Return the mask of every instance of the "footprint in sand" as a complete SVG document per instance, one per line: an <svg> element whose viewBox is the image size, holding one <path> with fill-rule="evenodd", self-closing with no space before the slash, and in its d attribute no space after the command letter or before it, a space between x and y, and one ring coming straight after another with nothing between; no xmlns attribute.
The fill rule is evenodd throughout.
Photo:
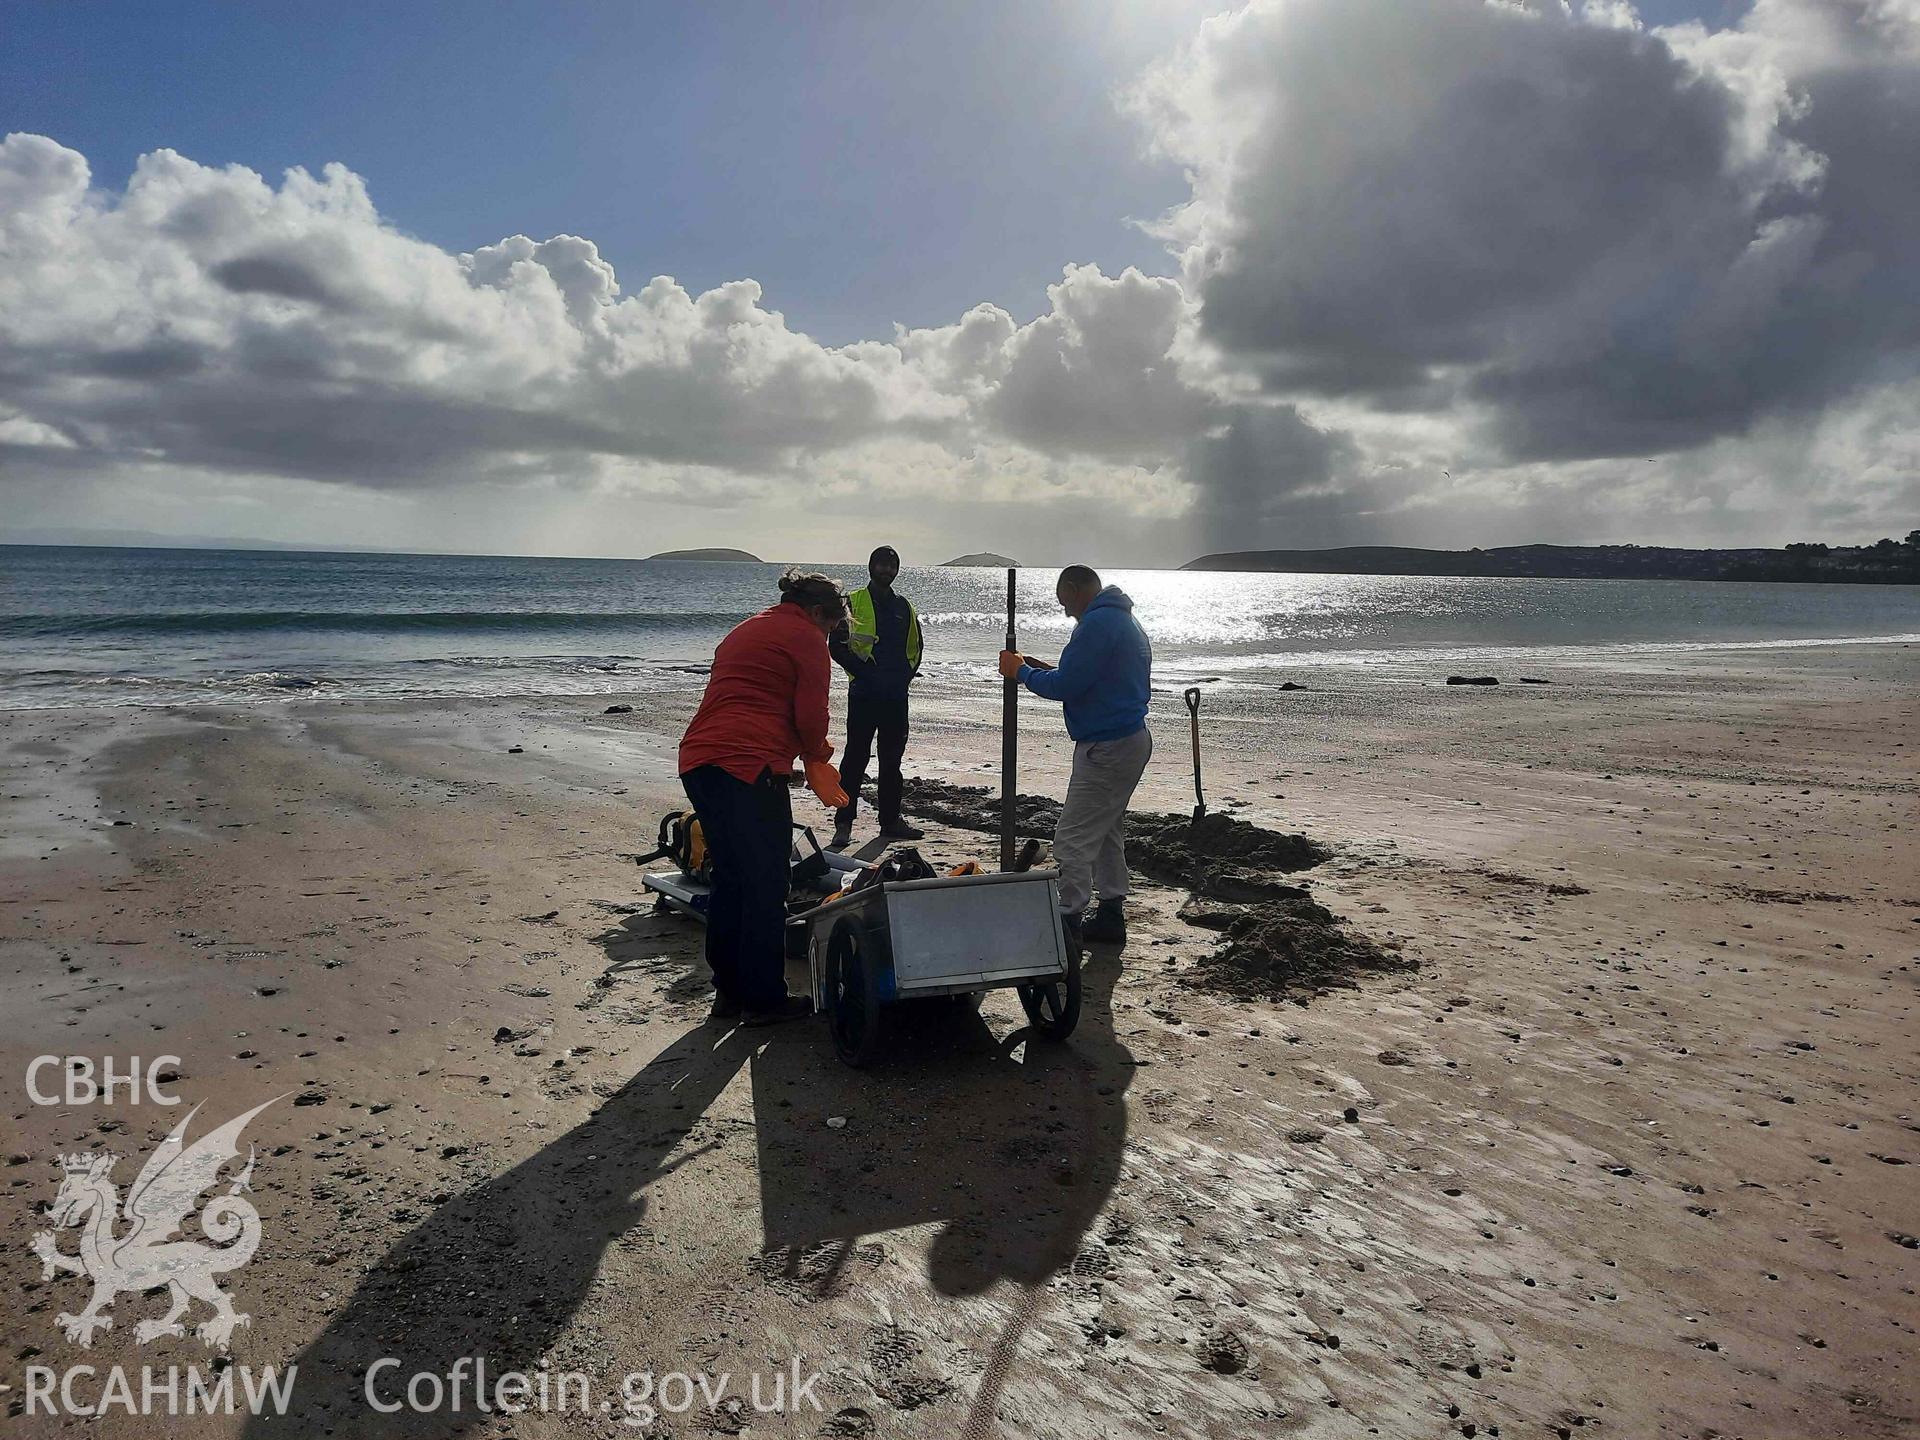
<svg viewBox="0 0 1920 1440"><path fill-rule="evenodd" d="M863 1356L873 1375L873 1389L899 1409L913 1409L941 1398L952 1388L949 1384L919 1368L913 1363L924 1354L924 1344L920 1336L899 1326L887 1325L869 1328L862 1347Z"/></svg>
<svg viewBox="0 0 1920 1440"><path fill-rule="evenodd" d="M875 1421L870 1413L858 1407L847 1407L830 1416L823 1424L818 1433L822 1440L866 1440L875 1433Z"/></svg>

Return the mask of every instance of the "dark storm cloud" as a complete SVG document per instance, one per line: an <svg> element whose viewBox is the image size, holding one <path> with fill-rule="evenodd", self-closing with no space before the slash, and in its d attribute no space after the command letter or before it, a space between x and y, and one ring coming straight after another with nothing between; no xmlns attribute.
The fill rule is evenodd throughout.
<svg viewBox="0 0 1920 1440"><path fill-rule="evenodd" d="M1644 308L1617 301L1606 336L1565 354L1511 356L1475 378L1472 393L1497 404L1502 435L1518 454L1550 458L1665 452L1743 430L1759 415L1811 416L1862 386L1914 378L1920 332L1920 73L1911 64L1882 62L1809 74L1802 80L1803 112L1782 122L1782 133L1825 161L1817 192L1763 209L1753 239L1717 273L1700 268L1651 279Z"/></svg>
<svg viewBox="0 0 1920 1440"><path fill-rule="evenodd" d="M1260 93L1267 115L1237 159L1230 221L1214 238L1232 253L1204 274L1200 300L1206 332L1237 353L1272 355L1279 374L1310 383L1324 370L1343 388L1372 370L1389 381L1430 364L1483 359L1500 349L1508 325L1575 286L1609 258L1657 239L1665 246L1717 228L1741 233L1741 206L1724 175L1733 102L1723 91L1694 79L1661 45L1625 32L1547 23L1480 6L1424 1L1395 6L1333 2L1289 6L1289 23L1234 54L1220 84ZM1329 54L1349 56L1352 66L1328 65Z"/></svg>
<svg viewBox="0 0 1920 1440"><path fill-rule="evenodd" d="M1202 332L1279 393L1373 400L1390 409L1441 403L1448 393L1491 410L1494 436L1509 459L1632 455L1677 450L1744 429L1762 415L1819 406L1864 380L1912 370L1915 317L1917 71L1911 59L1864 48L1830 57L1776 102L1710 51L1625 26L1471 0L1275 0L1213 23L1187 60L1157 75L1140 101L1166 147L1194 170L1195 201L1170 220L1200 305ZM1868 24L1860 7L1843 24Z"/></svg>
<svg viewBox="0 0 1920 1440"><path fill-rule="evenodd" d="M162 380L191 375L206 367L206 353L198 346L179 340L162 336L138 345L124 348L110 348L73 357L74 369L111 379L132 380Z"/></svg>
<svg viewBox="0 0 1920 1440"><path fill-rule="evenodd" d="M1196 540L1208 550L1246 548L1262 543L1286 543L1278 537L1306 527L1316 545L1329 533L1338 533L1342 517L1358 507L1347 486L1335 483L1337 470L1352 461L1355 449L1349 437L1312 425L1291 405L1236 406L1225 422L1194 438L1186 452L1186 469L1200 496L1194 519Z"/></svg>

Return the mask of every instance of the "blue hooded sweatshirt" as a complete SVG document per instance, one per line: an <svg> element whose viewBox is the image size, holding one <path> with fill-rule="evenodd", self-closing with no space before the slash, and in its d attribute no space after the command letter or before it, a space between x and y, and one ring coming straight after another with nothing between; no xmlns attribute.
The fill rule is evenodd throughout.
<svg viewBox="0 0 1920 1440"><path fill-rule="evenodd" d="M1132 614L1132 601L1118 587L1109 585L1099 592L1080 619L1054 670L1021 665L1017 679L1037 696L1063 702L1066 730L1075 742L1111 741L1129 736L1144 728L1150 693L1151 649L1148 638Z"/></svg>

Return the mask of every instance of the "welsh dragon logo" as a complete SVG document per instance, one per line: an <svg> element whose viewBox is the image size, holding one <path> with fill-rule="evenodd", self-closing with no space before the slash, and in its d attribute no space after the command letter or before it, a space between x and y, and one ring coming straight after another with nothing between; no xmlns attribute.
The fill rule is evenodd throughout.
<svg viewBox="0 0 1920 1440"><path fill-rule="evenodd" d="M165 1316L141 1320L134 1330L138 1343L185 1335L181 1319L196 1298L214 1309L194 1333L208 1346L226 1350L235 1327L249 1323L250 1316L236 1311L214 1277L243 1267L255 1254L261 1234L259 1214L241 1192L250 1192L254 1155L250 1144L247 1161L225 1194L214 1196L198 1212L199 1229L211 1244L175 1238L201 1194L216 1184L222 1167L237 1157L240 1138L247 1123L275 1101L270 1099L187 1145L183 1136L200 1107L196 1105L155 1149L133 1183L124 1205L109 1175L119 1157L109 1153L77 1153L59 1157L63 1178L49 1214L58 1228L83 1227L77 1256L60 1253L53 1230L39 1231L30 1246L42 1263L44 1281L62 1270L87 1277L95 1286L89 1303L79 1314L61 1313L55 1319L68 1340L88 1348L96 1331L113 1328L107 1310L117 1293L167 1287L171 1304ZM132 1224L116 1235L117 1218Z"/></svg>

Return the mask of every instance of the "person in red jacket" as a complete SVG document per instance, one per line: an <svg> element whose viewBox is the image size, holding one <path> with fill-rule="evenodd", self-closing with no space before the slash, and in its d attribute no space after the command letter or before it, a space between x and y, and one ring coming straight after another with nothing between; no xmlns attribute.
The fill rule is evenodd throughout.
<svg viewBox="0 0 1920 1440"><path fill-rule="evenodd" d="M831 671L827 636L847 617L847 603L836 582L825 576L790 571L779 580L782 601L736 626L718 645L704 695L678 749L679 776L703 829L712 867L705 950L716 988L713 1017L763 1026L810 1013L810 1001L786 993L784 927L792 842L789 780L795 756L803 761L808 785L830 810L847 804L827 740Z"/></svg>

